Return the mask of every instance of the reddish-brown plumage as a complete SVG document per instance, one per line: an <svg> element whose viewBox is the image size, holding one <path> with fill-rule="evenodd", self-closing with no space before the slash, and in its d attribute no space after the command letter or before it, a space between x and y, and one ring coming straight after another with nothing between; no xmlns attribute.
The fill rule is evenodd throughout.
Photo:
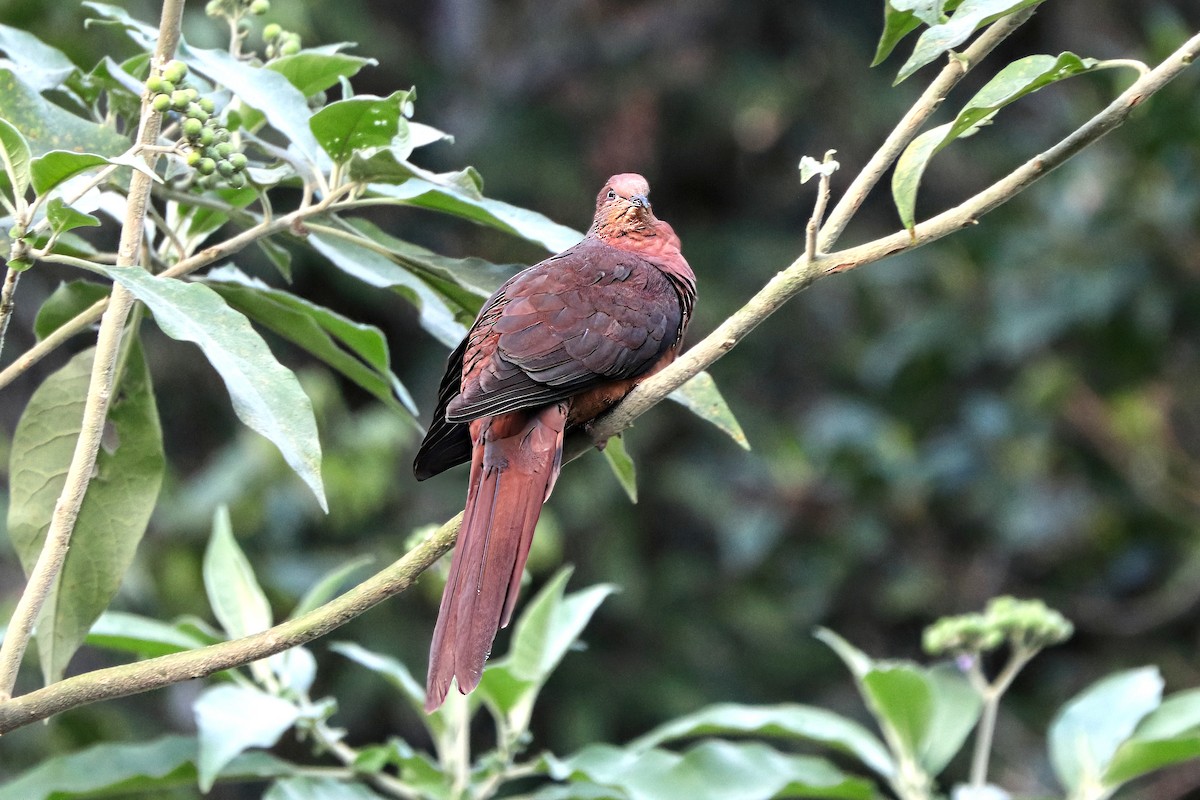
<svg viewBox="0 0 1200 800"><path fill-rule="evenodd" d="M695 276L680 252L679 238L668 224L656 219L647 200L649 186L639 174L613 175L598 196L594 223L581 243L513 276L485 304L465 339L451 355L432 423L414 462L414 474L422 480L459 463L471 462L466 508L431 645L426 708L431 711L442 704L453 677L464 694L478 684L495 633L510 621L538 515L559 474L564 433L593 419L624 397L636 383L671 362L680 348L696 297Z"/></svg>

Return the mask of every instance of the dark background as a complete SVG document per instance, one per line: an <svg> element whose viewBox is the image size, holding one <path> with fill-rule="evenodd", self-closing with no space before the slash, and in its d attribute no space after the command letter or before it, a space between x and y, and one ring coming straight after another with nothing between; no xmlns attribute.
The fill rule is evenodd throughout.
<svg viewBox="0 0 1200 800"><path fill-rule="evenodd" d="M625 437L639 467L640 502L632 507L595 455L568 466L546 511L530 566L538 585L562 562L574 564L573 588L611 581L623 590L604 604L586 633L587 653L568 655L535 712L533 747L566 753L590 741L623 742L672 717L714 702L804 702L862 715L842 667L810 634L823 624L876 656L919 657L920 630L939 616L976 610L997 593L1042 598L1076 622L1076 637L1038 659L1016 685L998 727L994 781L1021 793L1053 790L1042 736L1055 708L1108 671L1157 663L1172 691L1200 685L1196 615L1200 600L1200 379L1196 352L1200 322L1200 72L1192 69L1136 113L1128 124L973 228L913 253L815 284L711 369L754 447L749 453L672 403L654 410ZM911 40L880 68L868 69L883 19L880 2L526 1L275 3L270 16L314 44L350 40L380 64L355 78L355 89L380 94L417 85L417 119L455 134L457 142L429 147L418 160L432 169L477 166L488 194L584 229L596 191L611 172L640 171L650 179L656 212L676 227L701 286L692 340L702 337L801 252L814 188L798 183L798 158L838 149L834 199L935 73L935 66L890 89ZM198 564L215 504L231 503L237 532L282 615L323 569L366 552L380 565L401 554L410 533L461 508L464 472L417 485L408 468L419 432L279 345L280 359L301 369L320 414L332 513L325 518L267 443L238 428L218 380L193 348L152 336L151 352L170 468L162 502L116 606L161 618L207 613ZM962 200L1079 126L1133 79L1130 71L1108 71L1055 86L1002 112L995 125L939 154L926 176L917 210L924 217ZM1001 64L1032 52L1157 61L1200 27L1200 9L1192 2L1053 0L955 93L935 121L946 121ZM147 738L166 729L188 729L195 684L78 711L6 737L0 772L97 740ZM395 369L428 414L445 355L399 298L364 288L315 260L298 263L295 291L387 331ZM351 744L421 735L418 721L378 679L328 653L319 641L319 691L336 694ZM397 656L422 675L439 585L431 579L333 635ZM546 255L527 243L417 210L373 214L388 231L450 254L529 264ZM85 32L75 5L6 0L0 22L30 29L88 67L106 53L130 55L130 45L108 28ZM71 274L38 269L23 282L5 361L27 347L39 296ZM900 227L884 182L841 241L853 245ZM62 353L5 391L0 407L5 439L36 382L66 359ZM1181 797L1200 781L1200 768L1184 766L1138 789L1148 798ZM184 31L192 43L219 46L220 30L193 1ZM0 553L0 600L11 605L21 584L15 556ZM112 655L84 650L73 670L111 663ZM154 4L127 4L141 19L157 19ZM234 261L269 275L250 253Z"/></svg>

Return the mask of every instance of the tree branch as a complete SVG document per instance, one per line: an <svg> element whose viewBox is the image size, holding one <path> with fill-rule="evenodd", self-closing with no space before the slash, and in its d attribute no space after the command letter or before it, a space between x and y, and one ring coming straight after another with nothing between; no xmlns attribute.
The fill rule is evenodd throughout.
<svg viewBox="0 0 1200 800"><path fill-rule="evenodd" d="M100 327L79 437L38 558L30 572L28 582L18 602L0 649L0 703L11 696L25 651L36 620L62 570L75 524L93 473L112 394L115 370L123 329L135 299L124 287L115 286ZM128 266L135 265L142 240L151 180L144 172L134 170L132 177L118 251L117 265ZM164 0L160 32L152 65L156 69L172 58L178 43L184 0ZM150 107L150 97L147 91L143 96L137 144L154 143L160 128L161 116ZM150 153L147 159L152 169L156 154Z"/></svg>
<svg viewBox="0 0 1200 800"><path fill-rule="evenodd" d="M775 276L740 309L667 368L641 383L629 396L592 426L592 437L598 441L617 434L679 386L729 351L763 320L815 280L927 244L975 222L983 214L1011 198L1082 149L1125 121L1136 106L1165 86L1200 54L1200 33L1132 85L1112 103L1069 136L985 190L956 207L917 225L911 234L904 230L861 246L809 259L802 256ZM243 639L84 674L0 704L0 734L60 712L102 700L130 695L239 666L312 640L336 628L380 602L405 590L423 570L454 545L461 513L403 558L350 591L304 616ZM592 447L593 438L579 433L568 440L567 455L577 455Z"/></svg>

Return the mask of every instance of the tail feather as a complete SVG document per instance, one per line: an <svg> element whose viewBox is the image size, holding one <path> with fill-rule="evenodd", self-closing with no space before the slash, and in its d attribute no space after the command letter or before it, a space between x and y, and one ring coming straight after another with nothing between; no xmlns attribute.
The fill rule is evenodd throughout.
<svg viewBox="0 0 1200 800"><path fill-rule="evenodd" d="M509 624L540 509L552 489L559 471L567 410L566 403L557 403L531 415L519 411L472 423L474 446L467 503L431 645L426 707L430 712L442 704L454 678L460 692L467 693L477 686L497 630Z"/></svg>

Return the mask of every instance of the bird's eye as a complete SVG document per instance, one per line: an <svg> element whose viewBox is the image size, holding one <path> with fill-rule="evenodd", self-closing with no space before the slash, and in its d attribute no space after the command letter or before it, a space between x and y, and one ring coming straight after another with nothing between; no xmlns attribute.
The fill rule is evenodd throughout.
<svg viewBox="0 0 1200 800"><path fill-rule="evenodd" d="M611 200L617 197L615 190L610 189L607 193L607 199Z"/></svg>

